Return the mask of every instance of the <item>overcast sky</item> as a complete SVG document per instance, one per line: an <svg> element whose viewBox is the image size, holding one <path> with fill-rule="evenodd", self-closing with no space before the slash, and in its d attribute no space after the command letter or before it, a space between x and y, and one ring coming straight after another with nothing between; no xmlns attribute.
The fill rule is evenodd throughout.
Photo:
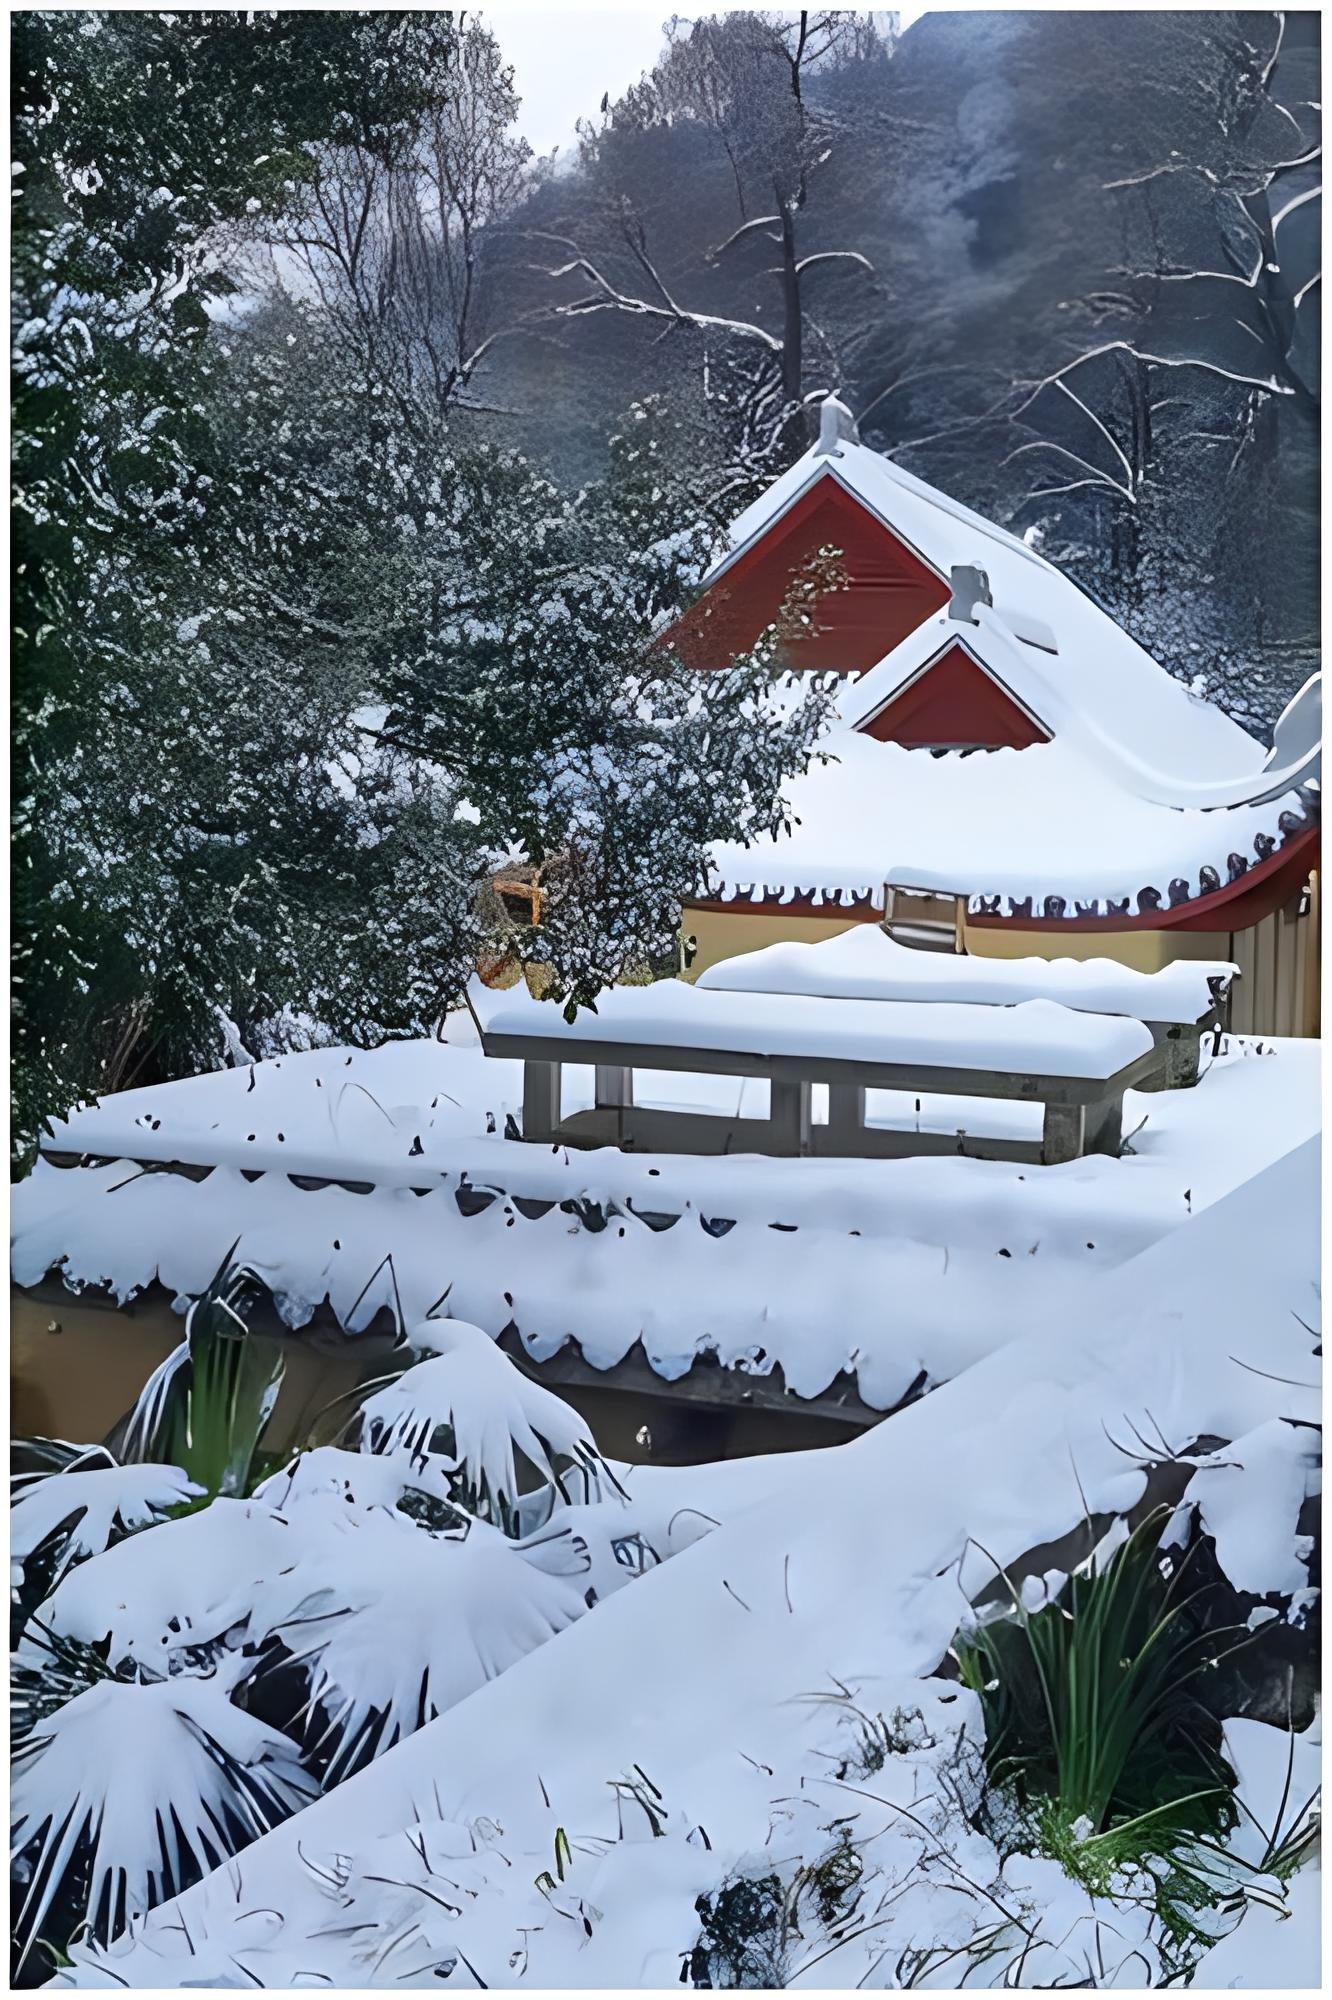
<svg viewBox="0 0 1332 2000"><path fill-rule="evenodd" d="M576 118L595 113L605 92L614 100L653 63L662 45L664 26L673 12L693 13L685 0L663 5L661 0L622 0L615 8L527 8L497 4L483 10L515 72L516 86L523 100L519 126L537 153L547 153L558 144L563 152L572 146ZM924 10L918 6L899 9L904 24Z"/></svg>

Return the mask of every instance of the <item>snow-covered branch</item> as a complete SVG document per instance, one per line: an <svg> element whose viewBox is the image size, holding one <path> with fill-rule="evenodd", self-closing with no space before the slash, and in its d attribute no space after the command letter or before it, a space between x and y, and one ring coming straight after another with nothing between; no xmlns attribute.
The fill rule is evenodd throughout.
<svg viewBox="0 0 1332 2000"><path fill-rule="evenodd" d="M726 251L755 231L761 229L769 233L769 240L780 241L780 234L770 234L775 229L780 232L780 217L774 213L750 219L744 222L721 242L706 253L706 262L715 263Z"/></svg>
<svg viewBox="0 0 1332 2000"><path fill-rule="evenodd" d="M1033 452L1049 452L1068 460L1086 476L1083 483L1099 484L1117 493L1131 506L1136 505L1137 497L1131 484L1121 482L1084 459L1067 447L1053 441L1041 439L1030 441L1013 449L1000 462L1005 465L1025 454Z"/></svg>
<svg viewBox="0 0 1332 2000"><path fill-rule="evenodd" d="M1222 379L1277 395L1292 396L1297 392L1292 386L1282 383L1271 374L1259 375L1229 368L1205 356L1171 355L1152 352L1135 342L1121 339L1091 348L1033 384L1027 385L1023 401L1013 413L1020 416L1042 390L1055 385L1066 375L1089 361L1106 354L1121 353L1137 361L1170 368L1193 367Z"/></svg>
<svg viewBox="0 0 1332 2000"><path fill-rule="evenodd" d="M763 346L768 352L781 355L782 340L755 323L684 307L661 285L662 299L656 302L620 290L587 255L578 250L567 262L545 270L545 275L555 282L575 273L584 276L595 289L577 298L559 301L537 311L536 318L568 319L605 311L616 311L632 316L652 318L696 330L725 332ZM531 232L559 242L545 232Z"/></svg>
<svg viewBox="0 0 1332 2000"><path fill-rule="evenodd" d="M815 253L798 261L795 266L796 274L802 275L817 265L841 261L851 262L871 273L874 268L869 259L859 252L843 250Z"/></svg>

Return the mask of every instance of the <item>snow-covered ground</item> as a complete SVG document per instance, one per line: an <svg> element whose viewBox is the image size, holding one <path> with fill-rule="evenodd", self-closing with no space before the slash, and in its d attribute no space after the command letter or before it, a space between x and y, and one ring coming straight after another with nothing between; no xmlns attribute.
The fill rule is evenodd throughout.
<svg viewBox="0 0 1332 2000"><path fill-rule="evenodd" d="M1318 1151L1312 1139L1114 1269L1087 1270L1075 1290L1039 1302L1022 1337L850 1446L770 1464L761 1476L729 1468L727 1497L709 1492L712 1468L677 1475L723 1524L466 1697L447 1714L123 1937L102 1960L76 1949L69 1980L110 1984L409 1984L663 1987L680 1981L701 1932L697 1902L738 1877L777 1876L793 1920L780 1939L783 1981L808 1986L1005 1984L1157 1984L1170 1956L1142 1876L1094 1893L1037 1854L1001 1856L969 1819L977 1714L973 1696L936 1672L969 1605L996 1573L1100 1514L1122 1514L1147 1486L1139 1441L1153 1438L1167 1457L1206 1437L1234 1440L1222 1463L1203 1450L1191 1490L1237 1588L1289 1593L1308 1554L1295 1525L1311 1476L1303 1426L1317 1425ZM1252 1855L1280 1816L1286 1758L1295 1755L1291 1800L1316 1778L1317 1741L1245 1721L1227 1725L1227 1744L1250 1812L1236 1838L1236 1887L1194 1983L1301 1986L1316 1975L1316 1873L1297 1874L1279 1921L1252 1896ZM814 1907L832 1855L860 1867L853 1919L823 1922ZM1309 1600L1297 1586L1287 1615L1298 1620Z"/></svg>
<svg viewBox="0 0 1332 2000"><path fill-rule="evenodd" d="M1125 1126L1133 1152L1048 1168L948 1157L872 1161L652 1156L525 1145L501 1136L521 1103L521 1066L484 1058L467 1017L452 1017L446 1042L399 1042L374 1051L321 1050L113 1097L70 1117L52 1144L106 1163L68 1168L43 1163L13 1194L13 1273L26 1286L58 1269L73 1287L105 1285L124 1300L157 1280L181 1298L204 1289L229 1247L267 1279L292 1325L303 1325L323 1302L353 1332L396 1297L410 1321L438 1304L496 1335L512 1324L538 1361L572 1341L595 1368L611 1368L640 1344L655 1371L675 1380L704 1352L760 1373L779 1367L790 1390L814 1398L846 1371L871 1407L892 1408L919 1378L941 1382L1065 1306L1085 1276L1120 1264L1229 1193L1318 1129L1318 1043L1231 1038L1194 1090L1126 1095ZM978 1127L974 1104L873 1093L872 1120L935 1130ZM740 1086L730 1079L660 1073L639 1078L642 1100L736 1111ZM1035 1106L987 1106L984 1129L1030 1134ZM205 1179L138 1171L133 1160L212 1165ZM571 1100L590 1090L591 1072L567 1076ZM365 1185L300 1187L289 1175Z"/></svg>

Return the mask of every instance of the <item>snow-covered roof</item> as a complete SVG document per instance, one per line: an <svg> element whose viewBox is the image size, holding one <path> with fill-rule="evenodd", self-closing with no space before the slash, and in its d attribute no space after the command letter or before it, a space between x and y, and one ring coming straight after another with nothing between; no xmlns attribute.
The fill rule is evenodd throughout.
<svg viewBox="0 0 1332 2000"><path fill-rule="evenodd" d="M1211 981L1228 983L1239 968L1224 962L1179 961L1148 974L1107 959L1031 958L1008 960L911 949L896 942L875 924L861 924L832 938L814 943L780 943L716 963L701 973L696 985L702 989L881 1001L958 1002L1005 1007L1028 1001L1056 1001L1066 1008L1159 1023L1195 1022L1214 1006Z"/></svg>
<svg viewBox="0 0 1332 2000"><path fill-rule="evenodd" d="M538 1037L568 1052L565 1059L576 1062L580 1048L596 1044L655 1051L662 1068L688 1067L674 1058L680 1050L751 1061L756 1057L852 1062L871 1067L902 1067L1108 1078L1152 1049L1152 1034L1137 1020L1074 1011L1046 998L998 1007L951 1001L825 999L779 992L707 990L674 979L600 993L595 1011L581 1008L569 1022L555 1004L535 999L524 984L499 992L475 979L468 997L486 1042Z"/></svg>
<svg viewBox="0 0 1332 2000"><path fill-rule="evenodd" d="M1011 689L1055 733L1076 716L1084 746L1096 740L1109 757L1122 752L1183 781L1227 779L1262 768L1263 747L1214 705L1195 696L1156 662L1068 576L1023 542L856 440L843 436L834 451L814 445L731 524L728 549L704 581L714 582L820 480L832 479L871 512L947 584L954 566L978 566L988 577L996 619L1007 632L1028 634L1015 640L1004 664L1030 685ZM928 656L921 632L910 634L866 679L874 679L877 705ZM934 645L941 628L975 639L976 628L944 617L927 621ZM1059 709L1059 715L1042 713L1042 702Z"/></svg>
<svg viewBox="0 0 1332 2000"><path fill-rule="evenodd" d="M720 900L881 906L885 880L966 894L974 911L987 906L1006 917L1031 898L1030 914L1064 917L1134 915L1194 899L1227 884L1314 822L1309 796L1291 792L1260 804L1211 808L1167 803L1127 787L1121 765L1089 754L1069 737L1026 748L939 754L875 740L852 728L837 728L819 746L826 757L786 787L792 822L790 833L714 847L712 896Z"/></svg>
<svg viewBox="0 0 1332 2000"><path fill-rule="evenodd" d="M813 1399L847 1376L870 1406L892 1408L923 1373L936 1383L1021 1331L1084 1271L1118 1264L1227 1193L1318 1128L1318 1043L1229 1040L1196 1089L1125 1097L1134 1152L1034 1171L1015 1163L948 1156L869 1160L633 1155L611 1147L589 1152L508 1142L497 1131L522 1104L522 1064L482 1057L469 1019L451 1016L448 1042L410 1041L369 1051L334 1048L114 1095L57 1126L54 1147L109 1163L60 1168L44 1162L12 1191L13 1279L26 1287L55 1272L74 1290L102 1286L124 1301L156 1281L181 1298L202 1293L229 1252L262 1275L288 1324L302 1327L321 1309L352 1334L397 1301L408 1321L424 1318L447 1291L450 1311L498 1335L511 1324L536 1363L571 1343L588 1365L608 1370L638 1352L663 1381L685 1376L701 1355L761 1376L779 1369L789 1391ZM644 1101L735 1114L737 1090L722 1077L639 1075ZM869 1092L868 1117L897 1129L928 1129L931 1110L975 1130L975 1104ZM214 1166L208 1175L136 1172L139 1158ZM575 1067L565 1075L567 1098L591 1086L591 1073Z"/></svg>

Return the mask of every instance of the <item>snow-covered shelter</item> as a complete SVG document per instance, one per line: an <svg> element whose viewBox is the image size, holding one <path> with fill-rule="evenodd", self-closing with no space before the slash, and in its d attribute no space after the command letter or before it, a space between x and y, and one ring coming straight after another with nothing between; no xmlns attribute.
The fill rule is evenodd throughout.
<svg viewBox="0 0 1332 2000"><path fill-rule="evenodd" d="M681 655L704 670L731 660L776 618L794 577L822 550L837 549L843 587L824 593L810 631L787 646L792 671L833 671L844 677L828 754L789 788L793 827L781 837L716 850L713 896L686 911L700 965L780 941L816 941L892 911L893 889L922 892L912 905L968 954L1109 957L1145 973L1178 960L1228 960L1240 966L1229 1022L1245 1032L1317 1033L1320 680L1312 680L1282 718L1271 751L1162 668L1078 584L1029 546L863 445L845 406L828 398L817 442L737 519L697 601L670 634Z"/></svg>
<svg viewBox="0 0 1332 2000"><path fill-rule="evenodd" d="M668 981L607 991L569 1020L522 985L498 994L476 978L467 995L486 1054L524 1062L523 1136L532 1141L668 1152L901 1157L926 1153L1063 1163L1094 1151L1119 1156L1125 1090L1158 1087L1165 1069L1164 1051L1149 1027L1130 1015L1084 1011L1041 996L998 1005L970 1000L840 997ZM967 1126L950 1135L873 1128L866 1118L869 1093L882 1090L1042 1105L1045 1115L1036 1141L977 1137ZM760 1079L769 1091L763 1120L685 1110L647 1111L636 1102L634 1074L664 1072ZM594 1104L566 1119L562 1107L562 1071L580 1062L594 1066ZM815 1089L826 1092L827 1119L815 1118Z"/></svg>

